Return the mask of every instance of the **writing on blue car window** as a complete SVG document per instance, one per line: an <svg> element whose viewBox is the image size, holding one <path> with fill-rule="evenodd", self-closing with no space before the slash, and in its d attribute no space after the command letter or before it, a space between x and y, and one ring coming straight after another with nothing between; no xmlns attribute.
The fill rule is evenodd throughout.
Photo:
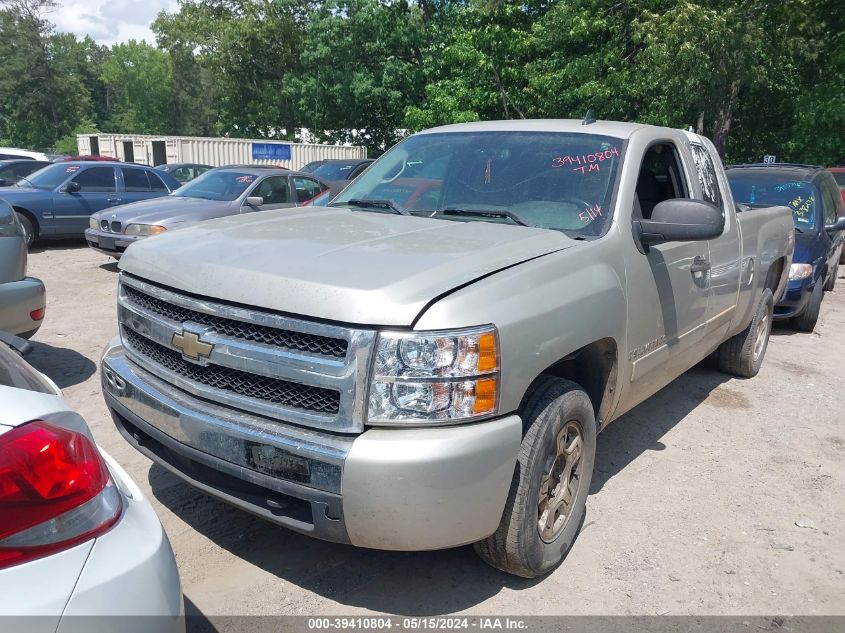
<svg viewBox="0 0 845 633"><path fill-rule="evenodd" d="M818 196L815 185L810 182L794 181L786 178L781 174L765 172L747 172L742 169L730 169L728 174L731 191L736 202L753 206L786 206L792 210L794 225L802 230L811 230L816 227L817 203Z"/></svg>

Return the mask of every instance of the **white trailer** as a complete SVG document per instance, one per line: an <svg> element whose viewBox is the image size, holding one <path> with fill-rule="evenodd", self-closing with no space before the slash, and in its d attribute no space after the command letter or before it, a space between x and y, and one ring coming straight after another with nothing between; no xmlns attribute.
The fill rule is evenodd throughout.
<svg viewBox="0 0 845 633"><path fill-rule="evenodd" d="M366 148L359 146L349 146L295 143L277 140L142 135L100 133L77 135L79 155L100 155L151 166L169 163L195 163L216 166L231 164L259 164L278 165L292 169L297 169L314 160L366 158Z"/></svg>

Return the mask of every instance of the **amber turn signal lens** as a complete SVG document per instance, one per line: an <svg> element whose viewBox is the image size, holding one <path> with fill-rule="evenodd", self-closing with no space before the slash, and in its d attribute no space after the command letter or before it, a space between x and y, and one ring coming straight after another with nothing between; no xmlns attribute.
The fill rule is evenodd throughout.
<svg viewBox="0 0 845 633"><path fill-rule="evenodd" d="M498 358L496 346L496 337L492 332L481 334L478 338L478 355L477 368L479 372L487 372L497 369L498 362Z"/></svg>
<svg viewBox="0 0 845 633"><path fill-rule="evenodd" d="M496 408L497 394L497 379L491 378L486 379L481 379L476 382L475 389L475 401L473 411L474 415L479 415L494 412Z"/></svg>
<svg viewBox="0 0 845 633"><path fill-rule="evenodd" d="M151 225L149 231L149 235L155 235L160 234L166 232L167 229L165 227L156 225Z"/></svg>

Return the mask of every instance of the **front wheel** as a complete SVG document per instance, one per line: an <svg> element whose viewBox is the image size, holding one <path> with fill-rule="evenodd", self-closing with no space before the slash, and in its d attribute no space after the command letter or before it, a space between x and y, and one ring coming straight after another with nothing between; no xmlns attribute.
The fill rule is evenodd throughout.
<svg viewBox="0 0 845 633"><path fill-rule="evenodd" d="M24 214L16 212L17 217L24 230L25 240L27 247L31 247L36 238L36 233L32 221Z"/></svg>
<svg viewBox="0 0 845 633"><path fill-rule="evenodd" d="M811 296L803 312L797 316L792 318L792 326L795 330L808 333L813 332L817 324L820 313L820 310L823 298L823 282L820 278L813 288Z"/></svg>
<svg viewBox="0 0 845 633"><path fill-rule="evenodd" d="M527 578L538 577L550 571L561 562L571 547L583 521L596 453L596 425L591 401L580 386L570 381L550 376L542 376L521 406L520 413L526 431L520 447L516 469L501 522L496 532L486 539L475 544L476 552L490 565L508 573Z"/></svg>

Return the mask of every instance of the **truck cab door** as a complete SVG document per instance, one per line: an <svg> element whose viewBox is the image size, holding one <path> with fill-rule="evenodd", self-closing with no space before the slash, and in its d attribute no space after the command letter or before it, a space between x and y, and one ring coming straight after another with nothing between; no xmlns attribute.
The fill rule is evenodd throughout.
<svg viewBox="0 0 845 633"><path fill-rule="evenodd" d="M641 250L628 249L626 259L628 299L628 358L631 364L631 386L621 406L626 410L641 402L698 362L705 354L705 334L710 294L709 271L711 265L708 241L686 241L657 244ZM633 219L650 219L654 207L664 200L689 197L690 189L677 146L669 141L652 144L646 152L639 172L633 211Z"/></svg>
<svg viewBox="0 0 845 633"><path fill-rule="evenodd" d="M711 294L709 302L706 333L707 340L711 342L723 341L735 317L741 280L750 278L757 263L750 258L742 260L741 234L727 180L716 168L717 160L715 147L707 139L700 138L701 142L691 142L690 147L700 190L699 198L712 203L721 209L724 219L724 229L721 236L709 241L711 266L709 276Z"/></svg>

